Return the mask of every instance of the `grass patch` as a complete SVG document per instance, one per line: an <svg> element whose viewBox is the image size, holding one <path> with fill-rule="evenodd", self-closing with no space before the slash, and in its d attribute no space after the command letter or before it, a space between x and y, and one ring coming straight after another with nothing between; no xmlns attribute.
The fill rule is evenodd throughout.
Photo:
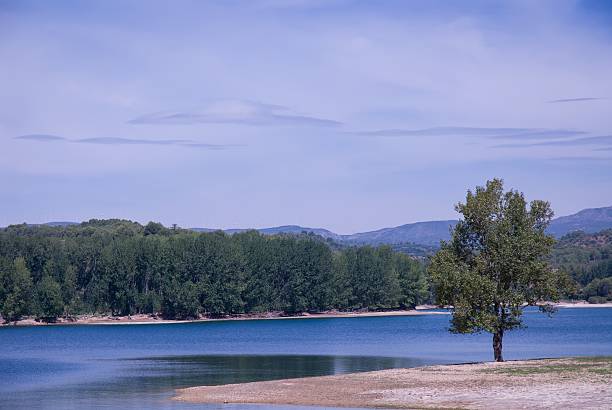
<svg viewBox="0 0 612 410"><path fill-rule="evenodd" d="M612 356L595 356L591 357L579 357L572 359L578 362L587 363L594 363L611 364L612 366Z"/></svg>
<svg viewBox="0 0 612 410"><path fill-rule="evenodd" d="M532 364L523 366L512 366L482 370L486 373L511 375L512 376L525 376L547 374L552 374L567 375L586 372L601 375L612 375L612 357L608 356L600 356L598 357L584 357L568 359L562 359L557 363L544 364L538 365L536 361Z"/></svg>
<svg viewBox="0 0 612 410"><path fill-rule="evenodd" d="M545 366L536 366L514 367L505 368L497 369L487 369L489 373L523 376L538 374L561 373L571 373L578 372L584 370L584 366L576 365L547 365Z"/></svg>

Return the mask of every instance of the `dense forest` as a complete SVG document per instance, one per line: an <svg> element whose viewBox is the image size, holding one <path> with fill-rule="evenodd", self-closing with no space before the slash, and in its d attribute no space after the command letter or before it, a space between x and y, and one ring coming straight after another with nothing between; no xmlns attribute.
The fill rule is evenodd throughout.
<svg viewBox="0 0 612 410"><path fill-rule="evenodd" d="M8 322L26 316L35 316L41 320L52 321L58 317L89 313L111 313L117 315L144 313L160 314L168 318L193 318L201 315L218 316L252 312L281 311L289 314L337 309L345 310L407 308L426 301L429 296L424 264L387 246L376 247L364 246L339 249L313 234L265 236L254 231L228 235L221 232L199 233L175 228L169 229L152 222L145 226L126 220L91 220L78 225L64 226L49 226L13 225L0 230L0 314Z"/></svg>
<svg viewBox="0 0 612 410"><path fill-rule="evenodd" d="M576 232L565 235L558 241L552 254L552 265L563 271L570 273L576 284L576 292L573 296L585 299L592 303L601 303L612 300L612 228L597 233L589 234L582 232Z"/></svg>
<svg viewBox="0 0 612 410"><path fill-rule="evenodd" d="M49 322L61 316L95 313L126 315L141 313L160 314L167 318L188 318L274 311L290 314L336 309L341 310L409 308L431 300L426 271L429 250L406 245L380 246L346 246L313 234L290 234L266 235L250 231L230 235L222 232L199 233L177 228L170 229L152 222L144 226L127 220L91 220L77 225L55 226L20 224L0 229L0 315L7 321L30 315ZM551 256L553 266L571 275L575 291L565 296L600 303L612 299L612 229L593 234L577 232L566 235L558 241Z"/></svg>

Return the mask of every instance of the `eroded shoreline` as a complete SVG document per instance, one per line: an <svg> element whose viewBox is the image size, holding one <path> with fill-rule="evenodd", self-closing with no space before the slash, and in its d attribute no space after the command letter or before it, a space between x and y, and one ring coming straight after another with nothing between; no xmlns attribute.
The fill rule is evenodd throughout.
<svg viewBox="0 0 612 410"><path fill-rule="evenodd" d="M267 320L298 319L335 318L396 316L444 315L450 314L448 312L433 310L431 308L417 307L417 309L409 310L401 310L373 312L350 312L332 311L317 313L305 313L298 315L285 315L280 312L269 312L258 314L244 314L215 318L203 317L205 318L183 320L165 319L155 315L149 315L141 314L129 316L91 315L85 315L79 316L71 320L60 318L57 322L49 323L37 321L32 318L23 319L16 322L6 323L1 324L0 326L50 326L73 325L106 325L139 324L163 324L226 321Z"/></svg>
<svg viewBox="0 0 612 410"><path fill-rule="evenodd" d="M344 407L421 408L458 408L481 409L489 408L522 409L528 408L607 409L612 405L612 357L550 359L435 366L405 369L394 369L362 373L213 386L192 387L178 390L174 400L196 403L275 404Z"/></svg>
<svg viewBox="0 0 612 410"><path fill-rule="evenodd" d="M230 315L222 317L206 317L185 320L175 319L165 319L157 315L138 314L129 316L91 315L81 315L68 319L59 317L56 322L50 323L38 321L33 318L25 318L15 322L5 323L0 320L0 326L43 326L76 325L157 324L190 323L224 321L267 320L297 319L333 318L400 316L441 315L448 315L449 311L441 311L432 305L423 305L410 310L372 311L329 311L317 313L305 313L293 315L287 315L280 312L270 312ZM589 304L585 302L561 302L553 305L559 308L612 308L612 302L603 304Z"/></svg>

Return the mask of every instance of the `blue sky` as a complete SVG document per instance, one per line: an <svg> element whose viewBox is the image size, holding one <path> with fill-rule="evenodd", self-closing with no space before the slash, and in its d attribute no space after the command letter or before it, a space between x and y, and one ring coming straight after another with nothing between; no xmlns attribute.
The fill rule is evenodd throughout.
<svg viewBox="0 0 612 410"><path fill-rule="evenodd" d="M523 190L530 199L548 199L559 216L585 208L612 205L612 8L607 1L375 1L327 0L181 1L0 1L0 224L117 217L191 227L260 227L285 224L325 227L343 234L418 221L456 217L452 207L469 189L493 177L504 177L507 186Z"/></svg>

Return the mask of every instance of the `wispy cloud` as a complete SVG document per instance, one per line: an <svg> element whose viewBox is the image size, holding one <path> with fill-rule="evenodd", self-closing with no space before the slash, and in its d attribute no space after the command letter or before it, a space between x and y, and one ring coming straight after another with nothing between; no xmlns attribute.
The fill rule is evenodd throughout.
<svg viewBox="0 0 612 410"><path fill-rule="evenodd" d="M561 157L554 157L548 158L549 161L572 162L608 162L612 163L612 157L608 157L586 156L565 156Z"/></svg>
<svg viewBox="0 0 612 410"><path fill-rule="evenodd" d="M367 131L355 131L349 133L355 135L392 137L409 136L461 136L484 137L498 138L521 139L534 139L565 138L585 134L585 132L565 129L514 128L498 128L476 127L466 127L446 126L444 127L436 127L421 129L387 129Z"/></svg>
<svg viewBox="0 0 612 410"><path fill-rule="evenodd" d="M581 102L592 101L596 100L600 100L603 98L597 97L580 97L576 98L571 98L559 99L548 101L548 103L562 103Z"/></svg>
<svg viewBox="0 0 612 410"><path fill-rule="evenodd" d="M222 150L235 147L242 147L246 146L243 144L217 144L197 143L184 143L179 145L186 147L212 150Z"/></svg>
<svg viewBox="0 0 612 410"><path fill-rule="evenodd" d="M302 10L315 9L338 6L344 3L348 3L348 0L255 0L245 4L247 4L257 8L268 9L293 9Z"/></svg>
<svg viewBox="0 0 612 410"><path fill-rule="evenodd" d="M202 110L196 111L164 111L144 115L129 121L130 124L191 124L212 123L254 125L293 125L326 127L343 125L339 121L303 115L283 106L243 100L220 100L210 104Z"/></svg>
<svg viewBox="0 0 612 410"><path fill-rule="evenodd" d="M349 132L352 134L370 136L477 136L514 134L534 131L533 129L525 128L495 128L467 127L446 126L442 127L435 127L420 129L386 129L367 131L359 131Z"/></svg>
<svg viewBox="0 0 612 410"><path fill-rule="evenodd" d="M13 139L26 140L37 142L50 142L73 143L108 145L161 145L180 146L192 148L197 148L215 150L221 150L242 145L226 144L217 144L199 143L192 140L184 139L165 139L161 140L151 139L139 139L112 137L102 137L75 139L71 139L59 136L40 134L33 134L29 135L18 136Z"/></svg>
<svg viewBox="0 0 612 410"><path fill-rule="evenodd" d="M545 141L545 142L530 143L502 144L494 146L494 148L519 148L541 146L574 146L597 145L608 145L612 144L612 134L607 136L597 136L580 138L568 140Z"/></svg>
<svg viewBox="0 0 612 410"><path fill-rule="evenodd" d="M24 135L15 137L14 139L26 140L35 141L39 141L43 142L48 141L48 142L53 141L58 141L67 140L63 137L53 135L41 134L30 134L28 135Z"/></svg>
<svg viewBox="0 0 612 410"><path fill-rule="evenodd" d="M587 134L586 132L582 131L562 129L552 129L548 130L537 130L521 133L505 135L495 135L491 138L505 139L528 140L548 139L555 138L568 138Z"/></svg>
<svg viewBox="0 0 612 410"><path fill-rule="evenodd" d="M114 137L102 137L98 138L87 138L83 139L73 140L73 142L93 144L114 145L182 145L191 142L191 140L185 140L175 139L163 140L141 139L118 138Z"/></svg>

